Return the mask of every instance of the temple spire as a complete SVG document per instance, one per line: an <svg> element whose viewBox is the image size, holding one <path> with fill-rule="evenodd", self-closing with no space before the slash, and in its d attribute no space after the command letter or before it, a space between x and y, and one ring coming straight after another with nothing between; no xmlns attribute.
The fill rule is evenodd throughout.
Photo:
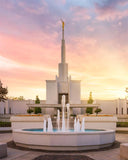
<svg viewBox="0 0 128 160"><path fill-rule="evenodd" d="M65 21L61 20L62 24L62 35L61 48L61 63L65 63L65 46L64 33L64 22Z"/></svg>
<svg viewBox="0 0 128 160"><path fill-rule="evenodd" d="M62 33L61 48L61 63L59 63L59 80L62 81L67 81L68 77L68 63L67 65L66 60L65 56L66 58L65 51L65 47L64 32L64 22L65 21L61 20L62 24Z"/></svg>
<svg viewBox="0 0 128 160"><path fill-rule="evenodd" d="M62 20L61 19L62 23L62 40L64 40L64 21Z"/></svg>

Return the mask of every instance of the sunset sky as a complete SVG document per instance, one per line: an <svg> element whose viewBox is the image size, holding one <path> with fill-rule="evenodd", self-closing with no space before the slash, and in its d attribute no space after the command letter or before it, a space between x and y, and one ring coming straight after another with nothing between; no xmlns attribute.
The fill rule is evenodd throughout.
<svg viewBox="0 0 128 160"><path fill-rule="evenodd" d="M66 60L69 65L69 75L71 75L73 79L81 79L81 99L88 99L89 93L91 90L93 94L93 99L106 99L125 98L125 88L128 87L128 0L0 0L0 78L4 86L7 86L9 91L8 96L23 96L27 99L34 99L38 94L40 99L45 99L46 95L46 84L45 80L53 80L58 73L58 63L60 62L61 50L61 24L60 19L62 18L65 22L66 59Z"/></svg>

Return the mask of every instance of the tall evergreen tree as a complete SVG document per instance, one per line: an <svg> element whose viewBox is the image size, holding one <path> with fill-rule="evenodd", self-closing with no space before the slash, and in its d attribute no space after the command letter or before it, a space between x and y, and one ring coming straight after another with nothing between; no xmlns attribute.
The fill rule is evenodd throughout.
<svg viewBox="0 0 128 160"><path fill-rule="evenodd" d="M1 81L0 82L0 103L2 101L3 102L7 99L6 96L8 92L8 89L3 87Z"/></svg>
<svg viewBox="0 0 128 160"><path fill-rule="evenodd" d="M91 107L87 107L86 110L87 115L92 114L93 114L93 108ZM88 104L92 104L93 102L92 96L92 92L90 92L88 102Z"/></svg>
<svg viewBox="0 0 128 160"><path fill-rule="evenodd" d="M36 107L35 106L34 111L35 114L42 113L42 111L40 107ZM36 96L35 104L40 104L40 100L38 96Z"/></svg>
<svg viewBox="0 0 128 160"><path fill-rule="evenodd" d="M88 103L88 104L92 104L93 102L92 96L92 92L90 92Z"/></svg>
<svg viewBox="0 0 128 160"><path fill-rule="evenodd" d="M36 96L35 104L40 104L40 100L38 96Z"/></svg>

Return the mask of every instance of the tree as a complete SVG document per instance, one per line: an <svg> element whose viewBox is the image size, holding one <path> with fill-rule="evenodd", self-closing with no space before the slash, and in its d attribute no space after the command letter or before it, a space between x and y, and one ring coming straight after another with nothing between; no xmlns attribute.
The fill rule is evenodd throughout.
<svg viewBox="0 0 128 160"><path fill-rule="evenodd" d="M93 102L92 96L92 92L90 92L88 103L88 104L92 104Z"/></svg>
<svg viewBox="0 0 128 160"><path fill-rule="evenodd" d="M36 107L35 106L34 111L35 114L42 113L41 108L40 107ZM36 96L35 104L40 104L40 100L38 96Z"/></svg>
<svg viewBox="0 0 128 160"><path fill-rule="evenodd" d="M20 100L21 101L26 99L22 96L16 97L10 96L12 97L8 97L8 99L15 100Z"/></svg>
<svg viewBox="0 0 128 160"><path fill-rule="evenodd" d="M101 108L97 108L95 111L96 115L98 115L98 113L99 113L103 110Z"/></svg>
<svg viewBox="0 0 128 160"><path fill-rule="evenodd" d="M23 96L20 96L19 95L18 100L22 100L20 101L25 100Z"/></svg>
<svg viewBox="0 0 128 160"><path fill-rule="evenodd" d="M36 96L35 104L40 104L40 100L38 96Z"/></svg>
<svg viewBox="0 0 128 160"><path fill-rule="evenodd" d="M3 87L1 81L0 82L0 103L1 101L4 102L7 98L6 96L8 92L8 89Z"/></svg>
<svg viewBox="0 0 128 160"><path fill-rule="evenodd" d="M27 113L29 113L29 114L33 112L33 108L32 110L30 107L27 109Z"/></svg>
<svg viewBox="0 0 128 160"><path fill-rule="evenodd" d="M93 114L93 107L87 107L86 110L87 116L89 114ZM93 102L92 96L92 92L90 92L88 103L88 104L92 104Z"/></svg>
<svg viewBox="0 0 128 160"><path fill-rule="evenodd" d="M94 113L93 112L93 108L91 107L87 107L86 110L87 115L90 114Z"/></svg>

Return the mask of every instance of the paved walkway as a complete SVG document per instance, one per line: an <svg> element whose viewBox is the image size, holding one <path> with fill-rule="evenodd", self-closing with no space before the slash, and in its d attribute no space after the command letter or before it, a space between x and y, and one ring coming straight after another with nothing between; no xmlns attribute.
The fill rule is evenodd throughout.
<svg viewBox="0 0 128 160"><path fill-rule="evenodd" d="M7 158L3 158L3 160L31 160L41 155L84 155L88 156L93 159L96 160L120 160L119 152L120 152L119 148L112 149L101 151L92 151L88 152L90 151L82 152L68 152L70 153L63 152L65 153L59 152L45 152L41 151L43 152L35 151L26 151L10 148L8 148L8 156ZM12 133L1 133L0 136L0 142L8 142L12 140ZM116 136L116 140L122 143L123 142L127 142L128 144L128 134L117 133Z"/></svg>
<svg viewBox="0 0 128 160"><path fill-rule="evenodd" d="M0 132L8 132L6 131L10 132L9 131L11 132L12 131L11 127L0 127Z"/></svg>
<svg viewBox="0 0 128 160"><path fill-rule="evenodd" d="M127 132L128 132L128 127L118 127L117 126L116 131Z"/></svg>

